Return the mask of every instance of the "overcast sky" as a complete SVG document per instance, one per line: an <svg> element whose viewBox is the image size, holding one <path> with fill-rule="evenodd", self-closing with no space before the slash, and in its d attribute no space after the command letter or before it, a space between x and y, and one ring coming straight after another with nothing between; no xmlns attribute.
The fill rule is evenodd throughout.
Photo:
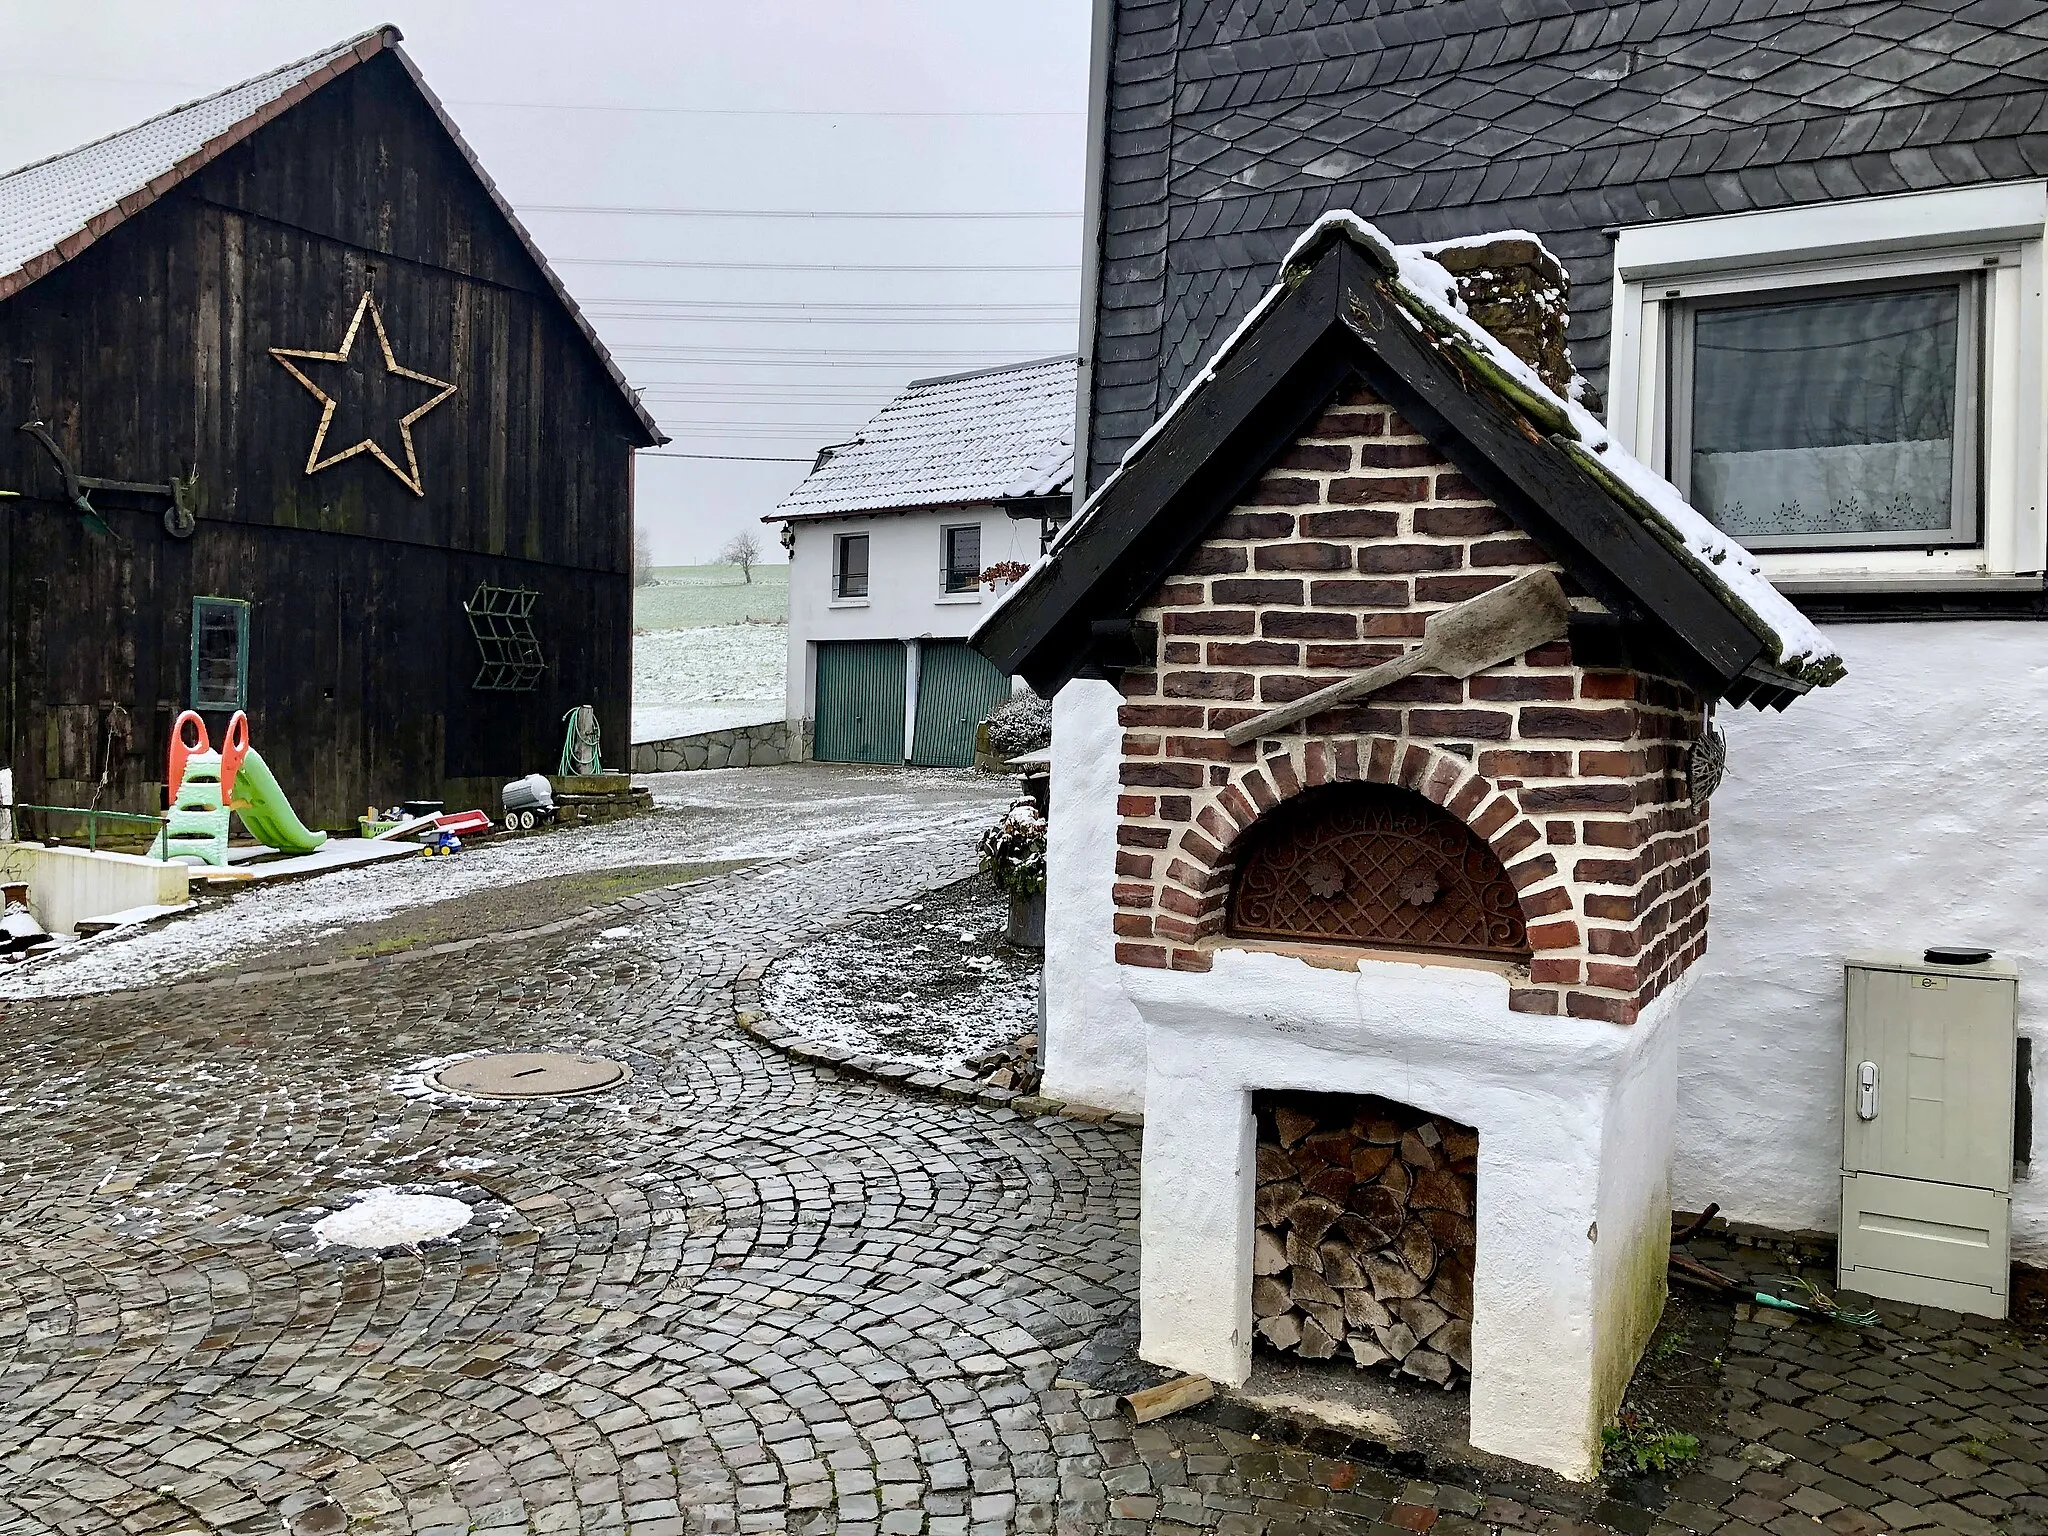
<svg viewBox="0 0 2048 1536"><path fill-rule="evenodd" d="M818 445L846 438L909 379L1071 351L1076 347L1088 40L1088 0L789 0L539 3L534 0L291 0L0 0L0 170L44 157L390 22L675 441L641 458L637 506L661 564L707 561L800 479ZM941 213L940 219L744 218L592 209Z"/></svg>

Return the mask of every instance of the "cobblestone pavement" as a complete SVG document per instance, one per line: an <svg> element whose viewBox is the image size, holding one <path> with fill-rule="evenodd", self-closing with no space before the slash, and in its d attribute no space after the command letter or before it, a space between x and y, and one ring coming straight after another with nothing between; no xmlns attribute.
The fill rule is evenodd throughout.
<svg viewBox="0 0 2048 1536"><path fill-rule="evenodd" d="M2042 1531L2048 1355L2039 1336L1896 1311L1871 1332L1719 1319L1665 1358L1713 1352L1719 1417L1700 1463L1679 1480L1576 1490L1498 1470L1440 1467L1258 1419L1230 1403L1133 1431L1105 1397L1056 1386L1064 1354L1128 1305L1134 1284L1137 1133L903 1091L789 1058L734 1025L740 979L830 921L964 874L976 805L933 806L908 779L890 831L677 891L650 892L552 932L303 973L0 1006L0 1191L0 1532L316 1532L337 1502L355 1532L893 1532L1248 1533L1618 1529L1816 1536L1936 1523L1972 1536ZM624 1088L535 1106L448 1099L425 1084L432 1063L478 1048L600 1048L634 1069ZM308 1213L374 1187L469 1191L479 1217L447 1243L379 1256L305 1247Z"/></svg>

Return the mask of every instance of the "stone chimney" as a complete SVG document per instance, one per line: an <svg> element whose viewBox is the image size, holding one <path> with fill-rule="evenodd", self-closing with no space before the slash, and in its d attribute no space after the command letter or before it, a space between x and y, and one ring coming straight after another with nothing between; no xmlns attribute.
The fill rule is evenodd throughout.
<svg viewBox="0 0 2048 1536"><path fill-rule="evenodd" d="M1570 280L1559 262L1536 240L1518 236L1503 236L1430 248L1428 254L1451 274L1471 318L1532 367L1547 386L1563 397L1574 375L1567 347L1566 320Z"/></svg>

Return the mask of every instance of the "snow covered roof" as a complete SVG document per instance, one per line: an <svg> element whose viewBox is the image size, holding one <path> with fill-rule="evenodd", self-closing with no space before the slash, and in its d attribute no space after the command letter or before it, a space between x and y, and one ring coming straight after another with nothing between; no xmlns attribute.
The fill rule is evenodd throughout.
<svg viewBox="0 0 2048 1536"><path fill-rule="evenodd" d="M96 141L0 175L0 302L5 300L68 261L324 85L379 53L390 52L402 66L516 235L654 443L667 441L599 338L408 57L397 45L403 36L396 27L384 26Z"/></svg>
<svg viewBox="0 0 2048 1536"><path fill-rule="evenodd" d="M766 521L798 520L947 505L1066 495L1071 489L1077 360L1070 355L915 381L885 407L851 442L833 447Z"/></svg>
<svg viewBox="0 0 2048 1536"><path fill-rule="evenodd" d="M1700 514L1664 479L1626 453L1592 414L1552 392L1520 358L1466 315L1452 276L1421 247L1398 246L1356 215L1338 211L1319 218L1290 249L1275 283L1058 535L1050 552L985 614L973 640L1006 670L1026 674L1041 691L1087 661L1075 652L1106 619L1100 609L1127 610L1131 592L1149 591L1163 552L1200 534L1185 504L1215 493L1217 455L1272 452L1268 401L1292 375L1314 375L1301 408L1319 407L1346 368L1388 371L1431 388L1442 433L1478 432L1495 445L1486 451L1520 461L1510 479L1532 504L1561 519L1558 530L1586 572L1600 571L1694 651L1704 671L1721 675L1726 696L1782 705L1807 687L1834 682L1844 671L1838 651L1763 575L1754 557ZM1514 433L1473 413L1473 395L1489 395L1513 414ZM1328 262L1334 247L1356 253L1341 271ZM1190 404L1212 393L1224 396L1194 412ZM1171 455L1151 452L1168 437L1177 443ZM1327 280L1311 294L1311 277L1327 268ZM1615 507L1633 527L1611 527ZM1412 338L1397 347L1388 324ZM1325 339L1349 337L1333 350Z"/></svg>

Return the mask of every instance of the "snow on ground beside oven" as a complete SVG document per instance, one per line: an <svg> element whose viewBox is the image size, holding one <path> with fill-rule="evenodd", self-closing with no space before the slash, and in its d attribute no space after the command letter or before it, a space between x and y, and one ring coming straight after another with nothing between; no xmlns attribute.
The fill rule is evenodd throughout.
<svg viewBox="0 0 2048 1536"><path fill-rule="evenodd" d="M763 980L763 1006L777 1025L803 1038L926 1070L958 1074L965 1061L1037 1031L1040 955L1003 944L1009 901L979 875L931 892L919 901L865 918L824 935L775 963Z"/></svg>
<svg viewBox="0 0 2048 1536"><path fill-rule="evenodd" d="M283 967L344 928L482 891L589 871L664 863L697 864L731 860L866 859L878 844L927 843L933 883L963 876L975 867L974 838L1014 797L1015 781L962 770L912 770L805 764L779 768L634 776L653 790L657 812L609 823L475 841L454 857L408 859L241 891L149 927L78 942L0 974L0 999L81 994L153 985L218 969Z"/></svg>

